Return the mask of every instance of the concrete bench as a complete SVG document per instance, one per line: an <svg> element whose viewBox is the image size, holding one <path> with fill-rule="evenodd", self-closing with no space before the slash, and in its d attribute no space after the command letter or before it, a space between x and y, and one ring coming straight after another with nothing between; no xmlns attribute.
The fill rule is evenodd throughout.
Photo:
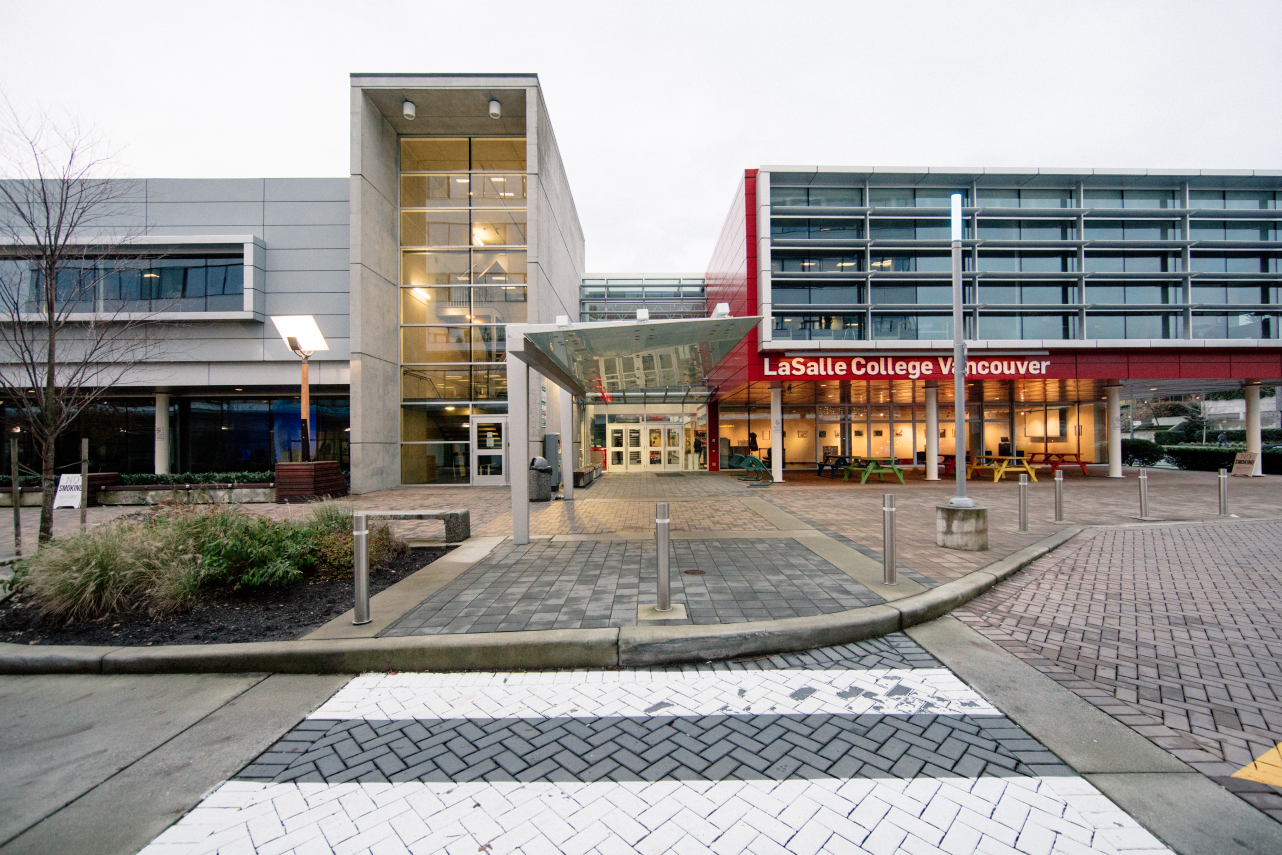
<svg viewBox="0 0 1282 855"><path fill-rule="evenodd" d="M591 485L602 473L602 468L600 464L579 468L574 470L573 475L573 482L575 487L585 488Z"/></svg>
<svg viewBox="0 0 1282 855"><path fill-rule="evenodd" d="M368 519L397 520L411 520L438 519L445 522L446 543L458 543L470 538L470 513L468 509L446 510L393 511L386 512L370 511L364 512Z"/></svg>

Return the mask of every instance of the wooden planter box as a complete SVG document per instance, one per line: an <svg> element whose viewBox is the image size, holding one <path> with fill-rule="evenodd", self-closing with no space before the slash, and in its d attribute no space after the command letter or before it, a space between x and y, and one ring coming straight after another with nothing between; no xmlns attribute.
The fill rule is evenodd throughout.
<svg viewBox="0 0 1282 855"><path fill-rule="evenodd" d="M276 463L275 471L275 501L279 503L307 501L324 497L342 497L348 494L347 484L337 461Z"/></svg>

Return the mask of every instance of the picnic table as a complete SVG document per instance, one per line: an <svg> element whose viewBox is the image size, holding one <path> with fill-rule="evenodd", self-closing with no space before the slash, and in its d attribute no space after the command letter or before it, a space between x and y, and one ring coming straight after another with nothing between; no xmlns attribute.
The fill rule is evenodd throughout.
<svg viewBox="0 0 1282 855"><path fill-rule="evenodd" d="M845 468L850 462L850 458L845 456L835 455L825 455L823 461L817 465L817 474L821 476L826 466L830 469L830 477L835 479L837 471Z"/></svg>
<svg viewBox="0 0 1282 855"><path fill-rule="evenodd" d="M904 485L903 469L899 464L896 458L853 458L848 466L844 467L843 482L848 481L851 474L863 473L859 483L864 485L871 475L877 475L880 483L883 479L884 474L893 474L898 477L900 483Z"/></svg>
<svg viewBox="0 0 1282 855"><path fill-rule="evenodd" d="M1049 465L1053 474L1063 465L1078 465L1084 474L1089 474L1085 463L1078 452L1029 452L1028 457L1030 465Z"/></svg>
<svg viewBox="0 0 1282 855"><path fill-rule="evenodd" d="M940 460L940 471L941 477L951 477L956 475L956 454L944 454L942 453L938 455Z"/></svg>
<svg viewBox="0 0 1282 855"><path fill-rule="evenodd" d="M1001 480L1007 473L1026 472L1032 481L1036 482L1036 475L1028 460L1021 456L1008 456L976 455L967 465L966 475L968 479L977 471L990 470L994 473L993 482Z"/></svg>

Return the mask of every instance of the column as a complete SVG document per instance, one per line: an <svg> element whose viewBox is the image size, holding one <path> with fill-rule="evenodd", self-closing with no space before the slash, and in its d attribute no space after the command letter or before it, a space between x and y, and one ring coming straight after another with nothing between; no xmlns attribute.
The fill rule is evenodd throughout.
<svg viewBox="0 0 1282 855"><path fill-rule="evenodd" d="M511 473L511 508L513 523L513 540L516 545L529 544L529 440L528 367L509 351L506 356L507 371L509 464Z"/></svg>
<svg viewBox="0 0 1282 855"><path fill-rule="evenodd" d="M771 431L772 455L772 473L774 481L783 482L784 450L784 436L782 410L782 383L772 380L770 392Z"/></svg>
<svg viewBox="0 0 1282 855"><path fill-rule="evenodd" d="M707 403L707 451L708 471L719 471L719 453L720 449L719 424L719 404L711 401Z"/></svg>
<svg viewBox="0 0 1282 855"><path fill-rule="evenodd" d="M1111 380L1106 382L1107 408L1107 433L1109 478L1122 478L1122 458L1121 405L1121 386L1119 381Z"/></svg>
<svg viewBox="0 0 1282 855"><path fill-rule="evenodd" d="M564 501L573 501L573 472L576 466L574 453L575 435L574 425L573 394L567 389L559 388L561 431L561 452L562 493Z"/></svg>
<svg viewBox="0 0 1282 855"><path fill-rule="evenodd" d="M1247 452L1256 454L1252 476L1262 476L1262 441L1260 399L1260 386L1258 380L1246 380L1244 387L1245 396L1246 446Z"/></svg>
<svg viewBox="0 0 1282 855"><path fill-rule="evenodd" d="M926 458L926 472L925 481L940 481L938 472L939 456L938 381L927 381L925 389L926 417L926 446L925 450Z"/></svg>
<svg viewBox="0 0 1282 855"><path fill-rule="evenodd" d="M170 461L170 435L169 416L170 396L166 394L155 394L154 434L154 474L168 474Z"/></svg>

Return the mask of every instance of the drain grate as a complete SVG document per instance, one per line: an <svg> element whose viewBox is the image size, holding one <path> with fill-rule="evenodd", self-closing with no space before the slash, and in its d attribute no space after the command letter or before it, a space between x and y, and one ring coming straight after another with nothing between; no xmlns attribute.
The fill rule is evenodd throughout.
<svg viewBox="0 0 1282 855"><path fill-rule="evenodd" d="M657 477L683 477L684 473L678 472L664 472L660 473L652 473Z"/></svg>
<svg viewBox="0 0 1282 855"><path fill-rule="evenodd" d="M683 571L683 575L705 575L705 571L696 569L689 570Z"/></svg>

